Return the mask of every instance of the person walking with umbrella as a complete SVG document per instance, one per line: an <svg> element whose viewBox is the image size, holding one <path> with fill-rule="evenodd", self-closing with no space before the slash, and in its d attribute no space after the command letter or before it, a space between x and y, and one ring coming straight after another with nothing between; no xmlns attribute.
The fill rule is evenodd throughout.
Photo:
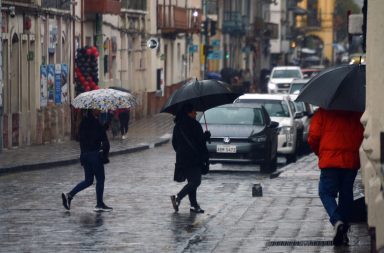
<svg viewBox="0 0 384 253"><path fill-rule="evenodd" d="M196 119L196 112L192 104L184 104L181 109L176 115L175 120L175 125L173 131L172 145L176 153L176 168L178 168L187 180L187 184L176 195L172 195L171 198L174 210L177 212L182 199L187 195L188 195L190 203L190 211L197 213L204 213L197 201L197 189L201 183L202 171L204 164L208 164L208 160L209 156L206 144L210 137L209 131L204 132L200 124Z"/></svg>
<svg viewBox="0 0 384 253"><path fill-rule="evenodd" d="M71 206L71 202L77 193L92 185L95 177L96 179L96 196L97 204L94 210L97 211L110 211L113 209L106 205L103 199L105 175L104 164L109 162L108 157L110 146L105 127L100 122L98 119L100 111L96 109L87 110L87 114L81 121L79 130L80 148L81 152L80 157L80 162L84 169L85 179L79 183L68 193L62 193L62 201L65 209L70 210Z"/></svg>
<svg viewBox="0 0 384 253"><path fill-rule="evenodd" d="M117 111L120 124L120 130L122 139L126 139L127 138L127 134L129 125L130 115L130 109L128 108L121 108L123 109L118 109Z"/></svg>
<svg viewBox="0 0 384 253"><path fill-rule="evenodd" d="M309 131L308 143L313 151L319 158L318 164L321 171L319 185L319 195L324 207L329 215L331 224L334 226L333 244L337 246L344 244L348 244L349 240L347 235L350 225L353 201L353 184L360 166L359 149L363 139L363 127L360 121L362 113L360 112L337 110L330 110L319 108L312 118ZM338 195L338 202L335 201Z"/></svg>
<svg viewBox="0 0 384 253"><path fill-rule="evenodd" d="M334 234L333 241L334 245L338 245L347 244L349 240L347 235L349 228L349 223L352 219L353 191L353 186L355 178L360 167L359 149L362 143L364 130L360 120L361 116L365 109L365 65L356 64L354 65L340 65L329 68L321 72L311 79L299 94L296 100L306 102L320 107L315 113L311 120L308 138L308 143L319 159L318 165L321 170L319 185L319 195L325 209L330 217L330 221L334 227ZM338 195L338 202L335 201Z"/></svg>

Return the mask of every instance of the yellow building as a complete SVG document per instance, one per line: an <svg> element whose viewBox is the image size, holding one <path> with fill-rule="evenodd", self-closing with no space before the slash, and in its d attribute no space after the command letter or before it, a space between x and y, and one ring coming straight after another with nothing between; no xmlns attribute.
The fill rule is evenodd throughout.
<svg viewBox="0 0 384 253"><path fill-rule="evenodd" d="M297 16L296 25L300 34L303 36L302 47L316 50L323 55L319 55L323 61L327 59L332 62L334 58L333 49L333 43L334 37L333 20L335 5L335 0L304 0L297 4L301 8L307 10L307 15Z"/></svg>

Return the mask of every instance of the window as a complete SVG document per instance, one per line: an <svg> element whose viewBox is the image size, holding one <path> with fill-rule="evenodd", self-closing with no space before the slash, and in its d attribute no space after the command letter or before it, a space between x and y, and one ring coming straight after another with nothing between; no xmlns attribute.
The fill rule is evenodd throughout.
<svg viewBox="0 0 384 253"><path fill-rule="evenodd" d="M236 108L216 107L218 108L213 108L205 112L205 118L201 116L200 122L202 123L206 121L209 124L214 124L237 125L264 125L262 113L260 109L254 108Z"/></svg>
<svg viewBox="0 0 384 253"><path fill-rule="evenodd" d="M254 103L259 104L264 106L268 113L270 117L290 117L290 115L287 103L283 101L279 100L272 100L254 99L240 99L236 102L247 103Z"/></svg>
<svg viewBox="0 0 384 253"><path fill-rule="evenodd" d="M300 71L298 70L280 70L276 69L278 70L273 71L272 78L301 78Z"/></svg>

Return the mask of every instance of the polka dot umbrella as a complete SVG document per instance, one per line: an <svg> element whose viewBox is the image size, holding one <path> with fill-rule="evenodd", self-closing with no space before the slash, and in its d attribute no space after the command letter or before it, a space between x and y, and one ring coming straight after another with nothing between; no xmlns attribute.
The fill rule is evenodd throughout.
<svg viewBox="0 0 384 253"><path fill-rule="evenodd" d="M125 92L112 89L99 89L95 90L84 92L80 94L72 101L72 105L76 108L81 109L96 109L102 111L106 111L111 110L111 111L122 108L129 108L133 107L137 105L136 98L132 94Z"/></svg>

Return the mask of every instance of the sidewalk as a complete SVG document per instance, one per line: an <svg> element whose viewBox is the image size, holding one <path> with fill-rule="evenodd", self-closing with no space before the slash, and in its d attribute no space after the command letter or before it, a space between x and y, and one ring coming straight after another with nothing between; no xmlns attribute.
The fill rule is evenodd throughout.
<svg viewBox="0 0 384 253"><path fill-rule="evenodd" d="M78 163L80 153L79 142L72 140L56 143L23 147L13 149L5 150L0 154L0 174L5 173L46 168L63 165ZM109 138L111 146L110 156L138 151L161 145L169 141L171 136L173 125L173 115L161 113L151 116L133 122L129 125L128 138L124 140L117 138Z"/></svg>

